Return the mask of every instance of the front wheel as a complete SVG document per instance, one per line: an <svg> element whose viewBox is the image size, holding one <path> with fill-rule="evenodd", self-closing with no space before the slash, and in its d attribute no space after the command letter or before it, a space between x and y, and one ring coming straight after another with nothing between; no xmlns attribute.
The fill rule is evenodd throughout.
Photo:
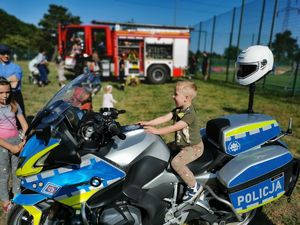
<svg viewBox="0 0 300 225"><path fill-rule="evenodd" d="M9 212L8 216L7 225L32 225L33 223L33 216L28 213L24 208L19 205L14 205Z"/></svg>
<svg viewBox="0 0 300 225"><path fill-rule="evenodd" d="M26 209L19 205L14 205L9 212L7 221L7 225L32 225L37 223L37 221L34 221L34 218ZM66 221L64 218L60 220L56 218L56 217L51 220L50 220L48 216L50 211L47 211L47 213L44 212L41 216L39 223L39 225L47 225L54 221L58 221L59 220L60 222L59 224L66 224L61 221ZM63 209L62 212L63 214Z"/></svg>

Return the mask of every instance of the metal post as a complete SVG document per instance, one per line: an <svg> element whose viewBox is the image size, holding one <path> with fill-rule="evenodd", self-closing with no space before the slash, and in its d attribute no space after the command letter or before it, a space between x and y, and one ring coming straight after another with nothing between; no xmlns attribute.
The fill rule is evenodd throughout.
<svg viewBox="0 0 300 225"><path fill-rule="evenodd" d="M199 30L198 41L197 52L201 51L200 50L200 44L202 29L202 22L200 22L199 26Z"/></svg>
<svg viewBox="0 0 300 225"><path fill-rule="evenodd" d="M211 59L213 51L213 47L214 41L215 30L216 16L214 16L213 21L212 34L211 43L210 50L210 54L209 58L210 56L209 71L209 76L207 77L210 77L211 71Z"/></svg>
<svg viewBox="0 0 300 225"><path fill-rule="evenodd" d="M299 69L300 59L300 51L298 54L298 58L297 56L298 59L295 72L294 75L293 87L292 92L292 97L294 97L296 93L296 86L298 73Z"/></svg>
<svg viewBox="0 0 300 225"><path fill-rule="evenodd" d="M254 97L256 86L256 84L255 83L251 83L249 86L249 95L248 108L247 113L254 113L253 109Z"/></svg>
<svg viewBox="0 0 300 225"><path fill-rule="evenodd" d="M262 4L262 8L260 20L259 29L257 41L257 45L258 45L260 44L261 34L263 22L264 17L265 5L265 0L261 1L263 2Z"/></svg>
<svg viewBox="0 0 300 225"><path fill-rule="evenodd" d="M251 45L254 45L255 33L252 34Z"/></svg>
<svg viewBox="0 0 300 225"><path fill-rule="evenodd" d="M234 28L234 24L235 18L236 9L235 6L233 10L232 21L230 35L229 44L227 57L226 72L226 81L224 82L228 82L229 64L230 66L230 56L229 52L232 45L232 41Z"/></svg>
<svg viewBox="0 0 300 225"><path fill-rule="evenodd" d="M269 41L268 45L271 50L272 40L273 34L275 22L277 10L278 2L278 0L275 0L274 5L272 20L271 28L270 32ZM265 86L266 80L266 76L264 76L263 81L262 88L266 87Z"/></svg>
<svg viewBox="0 0 300 225"><path fill-rule="evenodd" d="M268 46L269 46L270 49L271 47L273 34L275 22L276 15L278 3L278 0L275 0L273 13L272 20L271 28L270 33Z"/></svg>
<svg viewBox="0 0 300 225"><path fill-rule="evenodd" d="M213 50L214 37L215 31L216 16L214 16L213 21L212 34L211 43L210 50L210 54L212 54Z"/></svg>
<svg viewBox="0 0 300 225"><path fill-rule="evenodd" d="M204 40L204 51L206 51L207 37L207 31L203 31L205 35Z"/></svg>
<svg viewBox="0 0 300 225"><path fill-rule="evenodd" d="M241 32L243 19L245 0L242 0L241 12L240 19L239 27L238 36L237 45L237 49L239 49L240 41ZM233 81L234 83L235 75L235 69L234 71L233 77ZM237 58L238 53L237 51L236 58Z"/></svg>

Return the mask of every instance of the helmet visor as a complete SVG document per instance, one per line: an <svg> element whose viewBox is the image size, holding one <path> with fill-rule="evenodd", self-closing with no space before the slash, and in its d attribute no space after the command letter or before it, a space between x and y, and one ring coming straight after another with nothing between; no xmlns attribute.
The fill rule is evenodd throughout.
<svg viewBox="0 0 300 225"><path fill-rule="evenodd" d="M237 67L237 77L244 78L242 77L246 77L252 74L258 70L258 63L248 64L239 64L238 62Z"/></svg>

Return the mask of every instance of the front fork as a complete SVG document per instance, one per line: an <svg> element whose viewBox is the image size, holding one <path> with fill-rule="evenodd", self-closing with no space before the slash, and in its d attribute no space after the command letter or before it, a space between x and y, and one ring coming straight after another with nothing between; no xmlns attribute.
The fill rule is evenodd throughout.
<svg viewBox="0 0 300 225"><path fill-rule="evenodd" d="M39 225L41 221L43 213L43 211L37 207L35 206L27 206L23 205L22 207L31 215L33 216L33 225Z"/></svg>

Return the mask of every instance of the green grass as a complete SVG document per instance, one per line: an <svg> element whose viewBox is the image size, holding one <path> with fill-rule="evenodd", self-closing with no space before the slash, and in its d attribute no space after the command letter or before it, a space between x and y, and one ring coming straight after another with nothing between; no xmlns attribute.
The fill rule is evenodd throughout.
<svg viewBox="0 0 300 225"><path fill-rule="evenodd" d="M163 85L152 85L143 83L135 87L126 87L125 91L118 90L118 82L103 82L103 86L109 83L114 86L113 94L118 103L114 106L119 109L125 109L127 113L120 115L119 121L122 125L127 124L135 123L141 120L147 120L168 112L174 107L172 96L176 80L171 82ZM223 82L213 79L207 83L197 77L194 81L198 87L198 94L194 101L198 116L202 127L205 127L207 121L211 119L222 115L245 112L248 105L248 88ZM300 157L300 97L290 98L273 91L262 90L258 87L254 102L254 111L272 116L277 120L283 129L286 129L290 117L293 118L293 135L282 139L289 144L291 150L295 156ZM299 182L292 196L291 202L287 203L286 196L264 207L263 214L257 224L262 225L281 225L300 224L300 185ZM41 88L28 83L28 75L27 62L19 62L24 69L23 92L25 102L27 115L35 115L41 108L59 88L54 65L50 67L51 71L50 76L51 83L48 86ZM102 103L102 90L93 99L94 110L98 110ZM168 135L163 138L167 141L172 140L173 135Z"/></svg>

